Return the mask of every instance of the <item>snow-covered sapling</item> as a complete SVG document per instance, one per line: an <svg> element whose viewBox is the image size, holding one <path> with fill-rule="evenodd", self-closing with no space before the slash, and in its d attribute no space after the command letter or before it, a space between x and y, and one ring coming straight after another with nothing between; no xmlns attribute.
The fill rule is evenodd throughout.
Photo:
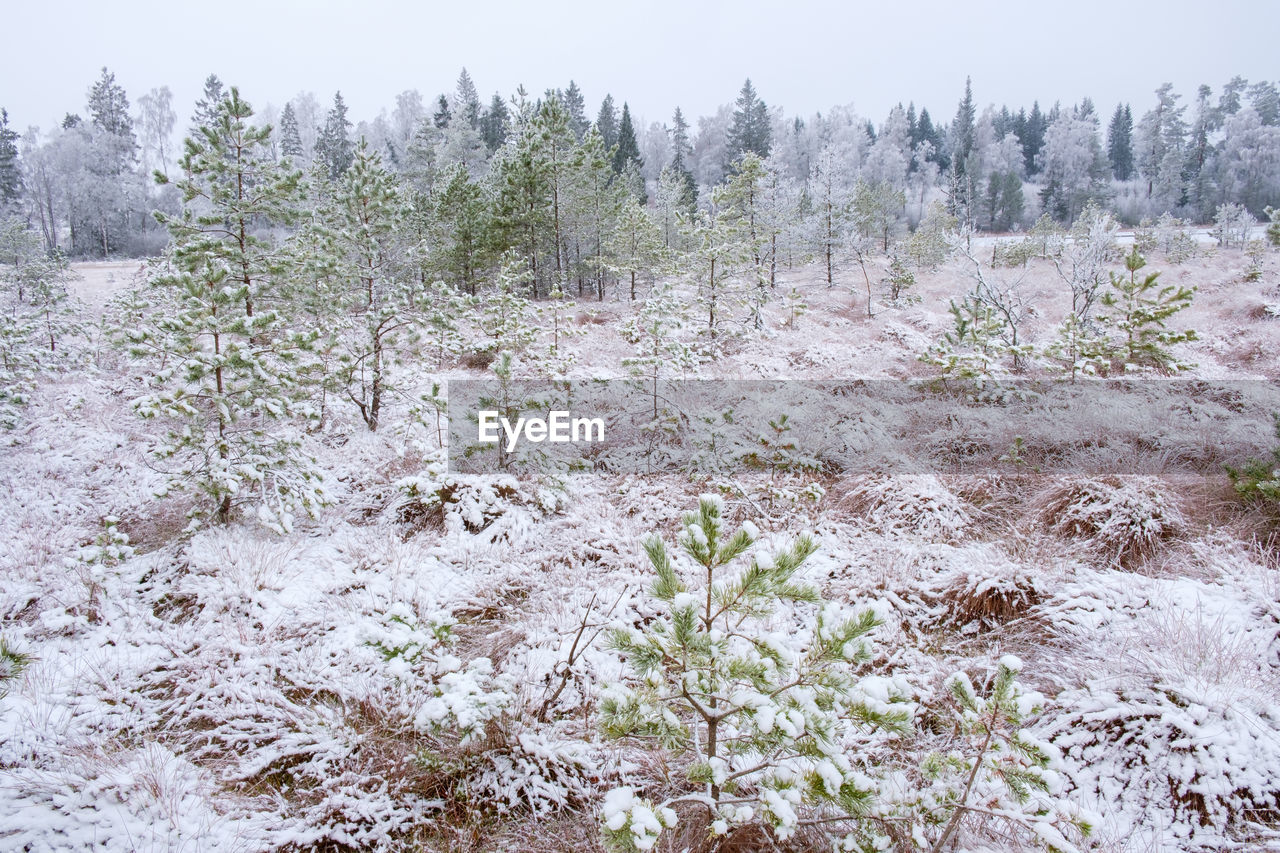
<svg viewBox="0 0 1280 853"><path fill-rule="evenodd" d="M608 688L601 702L601 723L607 736L647 739L678 753L693 752L684 792L656 806L623 789L608 794L604 816L606 840L614 850L649 850L663 829L676 823L675 804L696 802L706 809L715 833L726 833L730 825L762 820L781 839L797 829L803 804L831 804L845 814L861 813L872 794L867 778L856 771L839 743L851 721L901 730L909 719L905 711L864 701L851 667L870 659L866 635L880 623L871 609L852 615L821 599L816 589L795 577L818 545L806 535L769 557L757 556L740 566L759 533L749 522L733 533L725 529L722 500L704 494L696 511L683 515L682 560L673 559L660 537L652 537L643 544L656 578L650 591L665 613L643 629L615 629L610 645L622 654L632 675L627 684ZM798 644L791 618L810 613Z"/></svg>
<svg viewBox="0 0 1280 853"><path fill-rule="evenodd" d="M1110 274L1111 290L1102 296L1101 303L1104 309L1101 321L1120 333L1120 341L1113 343L1113 355L1123 363L1126 372L1152 368L1170 372L1186 369L1192 366L1178 360L1168 348L1175 343L1198 340L1195 330L1173 331L1167 328L1166 321L1191 305L1194 290L1176 285L1158 287L1159 272L1150 273L1140 280L1135 274L1146 265L1145 258L1134 249L1125 259L1126 276Z"/></svg>

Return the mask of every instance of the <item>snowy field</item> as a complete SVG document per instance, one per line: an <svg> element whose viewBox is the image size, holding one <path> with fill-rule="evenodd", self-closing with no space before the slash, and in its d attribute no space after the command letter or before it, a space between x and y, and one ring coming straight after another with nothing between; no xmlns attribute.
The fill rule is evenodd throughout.
<svg viewBox="0 0 1280 853"><path fill-rule="evenodd" d="M605 629L646 631L664 616L642 542L652 533L673 545L703 492L721 495L728 527L750 523L761 559L809 531L817 547L795 575L834 607L878 614L865 658L852 669L865 702L910 714L911 732L893 735L874 727L841 729L839 745L859 773L898 767L896 780L914 780L924 756L962 749L948 737L949 678L959 671L985 692L1001 661L1018 658L1027 695L1025 731L1045 746L1053 804L1090 818L1094 829L1077 847L1105 851L1280 850L1280 530L1274 517L1239 502L1221 466L1271 452L1267 434L1241 437L1220 461L1154 444L1100 477L1070 473L1108 448L1140 438L1141 426L1077 437L1064 422L1062 449L996 447L967 470L736 472L705 478L572 473L558 483L448 474L433 428L411 425L401 402L392 403L386 429L371 434L341 400L309 442L335 503L285 536L245 521L183 533L191 496L153 497L165 481L148 457L153 427L130 410L139 388L126 360L99 340L83 369L42 384L0 452L0 637L32 660L0 701L0 850L601 850L603 821L649 819L618 788L656 804L678 791L690 758L638 738L607 739L602 710L635 675ZM764 325L691 374L704 378L899 379L934 375L918 357L950 327L947 305L972 287L963 260L919 276L913 304L868 306L862 273L850 266L830 289L817 266L781 270L778 290L802 295L803 313L771 303ZM1164 282L1198 289L1175 323L1199 334L1176 349L1199 380L1280 380L1280 259L1268 252L1259 281L1245 282L1246 254L1207 246L1184 264L1151 257ZM830 850L826 835L766 797L757 805L781 831L768 836L755 821L718 827L687 803L655 850L706 850L710 831L730 836L721 850ZM618 330L632 310L620 297L577 304L570 377L624 376L631 349ZM1069 293L1049 261L1034 259L1016 275L1031 307L1025 334L1042 346L1069 305ZM89 327L138 279L139 263L77 264L80 313ZM996 817L961 825L956 850L1034 849L1053 840ZM783 604L762 623L788 655L813 642L812 608L803 601ZM453 362L402 365L402 386L488 374ZM1208 391L1186 403L1227 440L1237 408Z"/></svg>

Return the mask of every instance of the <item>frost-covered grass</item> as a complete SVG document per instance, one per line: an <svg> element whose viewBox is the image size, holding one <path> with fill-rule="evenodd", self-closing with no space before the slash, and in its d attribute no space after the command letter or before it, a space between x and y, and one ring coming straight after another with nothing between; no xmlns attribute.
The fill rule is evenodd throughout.
<svg viewBox="0 0 1280 853"><path fill-rule="evenodd" d="M148 426L133 417L124 365L107 355L38 387L18 429L0 435L0 640L26 664L0 690L0 848L33 850L598 849L611 821L651 837L669 816L647 808L677 794L690 756L640 741L605 741L597 713L608 690L630 676L624 658L605 643L610 628L640 631L664 615L647 593L652 579L641 541L652 532L673 540L706 485L669 474L647 478L576 474L560 484L448 474L427 427L395 426L370 436L340 401L308 448L329 473L336 504L282 536L242 520L184 535L189 497L152 498L165 480L147 461ZM763 474L725 478L725 514L735 526L753 522L763 551L810 531L818 548L797 577L840 606L872 607L881 619L863 687L910 695L917 712L914 740L876 740L857 756L904 767L952 744L947 692L957 671L983 696L1002 658L1017 655L1028 690L1044 698L1027 729L1052 752L1061 796L1098 815L1094 838L1106 850L1280 849L1280 555L1265 523L1227 498L1206 502L1215 474L1189 447L1154 447L1151 457L1107 475L1069 474L1072 460L1094 471L1144 426L1116 420L1116 434L1076 435L1065 421L1062 440L982 473L815 472L819 498L759 512ZM852 288L824 288L812 268L784 272L784 282L805 288L809 310L796 325L745 339L698 375L729 377L908 377L928 372L914 357L946 327L945 302L968 286L952 267L917 277L921 303L866 315ZM1187 321L1201 336L1187 351L1202 378L1279 376L1276 320L1256 307L1274 299L1275 280L1238 284L1239 257L1227 252L1165 267L1168 280L1201 287ZM630 306L609 300L577 340L576 375L621 375L628 348L616 331ZM755 849L772 843L769 830L750 820L722 827L685 812L661 842L673 849ZM1034 260L1027 281L1041 296L1030 336L1048 335L1064 294L1051 268ZM996 822L961 823L967 849L1008 849L1014 843ZM801 647L811 632L796 608L773 614L779 644ZM90 316L128 277L89 271ZM906 803L921 783L904 770L885 803ZM797 827L793 849L829 849L815 828ZM1270 449L1230 435L1244 458ZM994 456L1013 438L992 427ZM950 441L942 424L921 440Z"/></svg>

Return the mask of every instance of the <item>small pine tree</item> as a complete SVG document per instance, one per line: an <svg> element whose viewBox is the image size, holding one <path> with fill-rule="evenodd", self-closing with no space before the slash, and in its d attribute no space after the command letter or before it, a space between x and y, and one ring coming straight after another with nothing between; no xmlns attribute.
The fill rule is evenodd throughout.
<svg viewBox="0 0 1280 853"><path fill-rule="evenodd" d="M1151 369L1170 372L1188 369L1191 365L1178 360L1168 348L1178 343L1197 340L1195 330L1173 331L1166 328L1166 321L1191 305L1195 290L1175 285L1158 287L1159 272L1153 272L1138 280L1137 272L1147 264L1136 248L1125 259L1126 276L1112 273L1110 277L1111 290L1102 296L1101 303L1105 309L1099 321L1120 333L1120 340L1112 344L1113 356L1122 362L1124 371Z"/></svg>
<svg viewBox="0 0 1280 853"><path fill-rule="evenodd" d="M42 238L18 216L0 220L0 428L11 429L17 425L23 408L41 373L62 365L66 356L66 339L78 332L67 284L75 277L66 261L59 253L47 254Z"/></svg>
<svg viewBox="0 0 1280 853"><path fill-rule="evenodd" d="M746 566L735 570L759 536L753 524L731 533L726 527L722 500L704 494L694 512L684 514L680 544L685 561L673 559L660 537L650 537L643 546L656 577L650 591L664 612L643 630L617 629L610 635L610 645L623 656L630 671L629 685L608 689L601 702L602 727L607 736L652 738L668 750L697 753L686 774L685 793L660 806L637 812L633 799L618 792L608 795L605 812L605 841L614 850L648 849L664 827L675 824L674 802L697 802L709 811L715 833L724 834L730 824L760 819L782 840L796 830L800 803L834 804L849 814L861 813L874 793L840 746L841 717L846 713L868 725L904 731L909 715L886 704L866 702L850 668L871 658L866 637L880 622L870 609L854 615L823 601L814 587L797 579L797 573L818 547L812 537L802 536L770 556L751 558ZM813 613L811 641L801 653L783 652L780 638L767 629L768 620L785 604ZM666 818L659 823L642 820L655 813ZM759 812L740 807L750 801Z"/></svg>
<svg viewBox="0 0 1280 853"><path fill-rule="evenodd" d="M252 126L253 111L234 86L218 106L216 123L201 127L198 138L187 138L181 167L185 177L177 183L186 204L180 216L156 215L172 236L167 262L150 283L157 300L140 328L128 331L131 353L150 364L149 392L134 402L139 415L168 422L167 436L153 451L156 458L172 462L170 488L193 488L209 497L211 507L197 507L192 514L193 523L211 512L220 524L229 521L236 503L256 502L258 520L276 531L289 531L298 510L312 514L328 500L320 470L302 451L297 426L316 415L309 403L307 354L317 335L290 327L284 316L269 306L278 290L279 250L255 232L260 222L290 222L296 219L300 174L283 170L269 158L270 128Z"/></svg>
<svg viewBox="0 0 1280 853"><path fill-rule="evenodd" d="M1003 350L1000 338L1005 326L992 308L970 293L957 304L953 299L948 307L953 320L953 327L919 359L941 368L941 379L989 380L996 374Z"/></svg>

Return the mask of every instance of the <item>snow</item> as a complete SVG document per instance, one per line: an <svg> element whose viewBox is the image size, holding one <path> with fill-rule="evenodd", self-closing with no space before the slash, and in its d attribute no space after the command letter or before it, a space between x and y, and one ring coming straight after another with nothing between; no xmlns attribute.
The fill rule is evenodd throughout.
<svg viewBox="0 0 1280 853"><path fill-rule="evenodd" d="M195 496L163 493L166 480L145 454L152 430L129 410L137 385L109 354L92 369L54 377L37 388L18 428L0 438L0 637L34 660L0 699L0 848L262 850L326 845L389 850L421 831L444 832L458 789L493 806L496 847L549 836L552 818L627 832L646 850L686 812L662 805L665 766L650 745L604 743L593 712L627 670L608 644L609 627L642 633L660 617L640 541L650 533L706 544L702 529L680 521L714 485L673 474L641 478L576 472L560 483L449 473L427 430L391 427L372 436L340 408L307 445L330 474L335 505L277 535L248 520L183 533ZM979 696L1001 662L1027 683L1016 707L1050 751L1063 796L1103 816L1096 836L1119 849L1211 850L1276 842L1251 818L1280 807L1280 697L1277 682L1280 564L1262 521L1231 503L1214 459L1198 468L1193 434L1136 459L1107 453L1159 428L1114 414L1115 435L1084 433L1066 416L1057 453L1083 467L1114 463L1116 480L996 462L978 472L852 471L813 477L826 495L765 506L731 487L712 495L729 530L741 528L764 549L811 530L820 547L798 576L833 602L827 622L869 606L885 621L856 690L868 707L934 708L953 672ZM796 326L735 343L726 359L699 368L705 377L908 378L928 373L914 358L946 326L946 301L967 286L955 265L919 277L920 303L865 313L845 286L827 290L814 269L784 270L780 290L800 286L810 307ZM1184 347L1199 380L1280 377L1273 255L1263 282L1238 283L1239 253L1214 251L1177 266L1153 259L1167 282L1200 287L1186 320L1202 338ZM798 791L781 776L756 801L718 816L712 831L766 819L783 838L806 813ZM1270 436L1235 426L1230 401L1206 396L1188 407L1239 458L1262 455ZM574 374L622 375L627 347L610 322L586 325ZM131 280L136 264L80 265L77 287L90 319ZM782 608L758 638L789 661L804 653L816 629L799 608ZM1042 341L1066 298L1050 266L1033 260L1027 281L1042 308L1029 333ZM828 791L855 777L836 757L870 760L892 752L888 735L862 752L840 745L812 765ZM801 735L804 715L743 695L758 731ZM1041 511L1055 488L1079 496L1053 517ZM1119 560L1120 542L1136 536L1143 547ZM944 441L945 424L932 424L920 441ZM1033 824L1046 843L1061 844L1049 824ZM128 539L100 539L109 525Z"/></svg>

